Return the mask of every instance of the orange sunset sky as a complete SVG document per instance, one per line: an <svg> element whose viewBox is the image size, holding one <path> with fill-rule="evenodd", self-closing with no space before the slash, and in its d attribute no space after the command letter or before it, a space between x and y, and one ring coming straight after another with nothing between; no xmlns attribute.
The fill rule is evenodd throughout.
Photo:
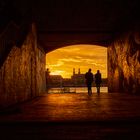
<svg viewBox="0 0 140 140"><path fill-rule="evenodd" d="M62 75L63 78L69 78L72 76L73 72L73 69L74 67L77 74L80 67L81 73L86 73L90 67L92 69L93 75L99 69L102 74L102 77L105 78L107 77L107 48L99 46L93 45L71 45L73 46L69 46L58 49L53 51L46 54L46 68L49 68L51 76L52 75Z"/></svg>

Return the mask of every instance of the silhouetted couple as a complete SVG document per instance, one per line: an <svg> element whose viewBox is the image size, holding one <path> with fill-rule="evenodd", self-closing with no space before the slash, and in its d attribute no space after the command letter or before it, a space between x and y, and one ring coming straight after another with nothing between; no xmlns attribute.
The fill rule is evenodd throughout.
<svg viewBox="0 0 140 140"><path fill-rule="evenodd" d="M87 88L88 88L88 95L92 95L92 86L94 79L93 72L92 74L91 69L89 69L88 72L86 72L85 76ZM100 86L102 81L101 80L101 74L99 70L97 70L97 73L95 75L95 82L96 86L98 95L100 92Z"/></svg>

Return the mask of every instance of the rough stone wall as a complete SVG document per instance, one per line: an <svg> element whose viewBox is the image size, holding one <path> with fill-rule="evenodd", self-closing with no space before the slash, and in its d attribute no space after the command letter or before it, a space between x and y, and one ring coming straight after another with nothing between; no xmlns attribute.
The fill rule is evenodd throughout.
<svg viewBox="0 0 140 140"><path fill-rule="evenodd" d="M136 93L140 93L140 32L136 31L132 31L122 35L112 43L112 45L108 47L108 80L109 92L121 92Z"/></svg>
<svg viewBox="0 0 140 140"><path fill-rule="evenodd" d="M36 32L34 24L32 24L31 28L24 42L21 47L21 48L14 46L13 47L2 67L0 69L0 108L6 107L10 105L24 101L32 98L39 95L41 92L45 91L45 85L46 85L44 77L45 77L45 53L40 50L37 46L37 39ZM39 57L40 52L41 53L41 57L39 59Z"/></svg>
<svg viewBox="0 0 140 140"><path fill-rule="evenodd" d="M46 91L46 75L45 71L47 70L45 70L46 66L45 68L46 64L46 56L45 52L41 49L37 48L37 61L36 66L37 70L36 68L37 72L36 74L37 78L37 87L38 93L42 93L42 92Z"/></svg>

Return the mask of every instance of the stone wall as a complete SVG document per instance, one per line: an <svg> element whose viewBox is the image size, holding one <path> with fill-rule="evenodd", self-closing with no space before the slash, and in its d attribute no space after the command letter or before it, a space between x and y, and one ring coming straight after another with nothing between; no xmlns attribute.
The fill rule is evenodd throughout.
<svg viewBox="0 0 140 140"><path fill-rule="evenodd" d="M45 71L46 67L46 55L44 51L43 51L41 47L39 48L37 48L37 53L36 57L37 55L36 59L37 57L36 62L36 67L37 73L36 71L37 84L37 88L35 89L37 89L39 94L45 91L46 91L46 69Z"/></svg>
<svg viewBox="0 0 140 140"><path fill-rule="evenodd" d="M20 48L15 46L14 45L12 49L3 65L0 69L0 108L6 107L10 105L24 101L32 98L37 96L46 89L45 86L46 86L45 79L45 53L37 47L37 37L35 27L33 23L29 31L25 40Z"/></svg>
<svg viewBox="0 0 140 140"><path fill-rule="evenodd" d="M128 32L124 34L123 34L113 42L111 46L108 47L108 80L109 92L121 92L136 93L140 93L140 32L133 30L135 31Z"/></svg>

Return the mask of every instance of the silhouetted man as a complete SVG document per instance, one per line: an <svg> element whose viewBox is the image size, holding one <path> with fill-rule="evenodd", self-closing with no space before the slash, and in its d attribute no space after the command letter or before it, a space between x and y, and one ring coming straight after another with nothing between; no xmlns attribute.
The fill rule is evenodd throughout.
<svg viewBox="0 0 140 140"><path fill-rule="evenodd" d="M91 71L91 69L89 69L88 72L86 72L85 76L87 88L88 88L88 95L91 95L92 93L92 89L91 89L93 81L93 75Z"/></svg>
<svg viewBox="0 0 140 140"><path fill-rule="evenodd" d="M100 88L102 80L101 79L101 74L99 70L97 70L97 73L95 75L95 82L97 90L97 93L100 93Z"/></svg>

